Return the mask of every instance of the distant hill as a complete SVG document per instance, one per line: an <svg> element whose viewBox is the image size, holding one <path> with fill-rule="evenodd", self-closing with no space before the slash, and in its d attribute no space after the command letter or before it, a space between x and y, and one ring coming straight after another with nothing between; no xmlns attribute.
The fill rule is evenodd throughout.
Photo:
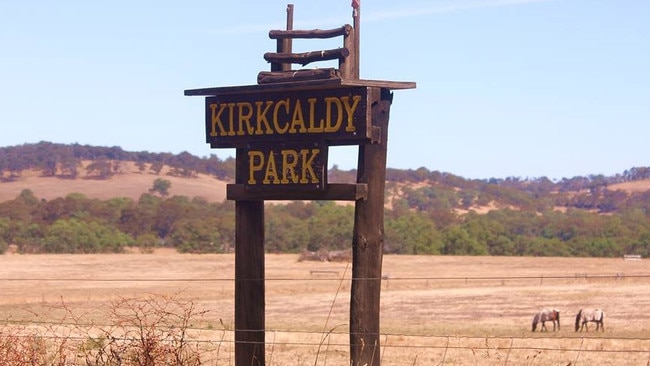
<svg viewBox="0 0 650 366"><path fill-rule="evenodd" d="M73 144L69 145L42 142L30 144L0 148L0 202L15 198L24 189L31 189L36 197L48 200L80 192L89 198L106 199L117 197L126 197L136 200L151 189L155 179L161 178L171 181L170 196L201 197L210 202L222 202L225 198L225 184L234 181L234 159L221 160L216 155L200 158L185 152L177 154L125 151L118 147L102 147ZM576 208L606 213L628 206L642 195L650 193L650 168L636 167L611 177L597 175L552 181L544 177L529 179L518 178L470 180L448 173L421 168L416 170L387 169L387 208L393 208L397 199L406 201L409 207L421 210L453 210L457 213L473 211L481 213L502 208L535 210ZM328 174L330 182L354 182L356 170L345 171L334 167Z"/></svg>
<svg viewBox="0 0 650 366"><path fill-rule="evenodd" d="M168 166L164 167L158 175L147 171L141 172L133 162L123 162L120 166L120 171L104 179L78 177L73 179L54 176L43 176L41 170L28 170L21 173L20 177L0 183L0 202L12 199L19 195L23 189L30 189L37 198L50 200L73 193L80 193L89 198L105 200L117 197L125 197L137 200L141 194L149 192L153 185L154 180L160 178L168 180L172 183L169 192L170 197L174 195L192 197L200 197L210 202L222 202L225 198L225 187L227 182L203 173L198 173L190 177L182 177L169 174L171 170ZM82 162L81 168L88 166L91 162Z"/></svg>
<svg viewBox="0 0 650 366"><path fill-rule="evenodd" d="M118 147L99 147L42 143L0 148L0 254L11 246L21 253L114 253L134 245L141 248L174 247L183 252L202 253L223 252L234 245L234 227L235 205L224 200L226 184L234 180L234 158L222 160L215 156L199 158L185 152L177 155L143 152L127 152ZM453 174L420 168L415 170L386 169L385 253L414 254L616 257L625 254L650 255L650 168L636 167L614 176L597 175L552 181L546 178L467 179ZM271 253L347 249L353 224L351 207L330 202L287 202L267 205L265 248ZM356 178L356 170L345 171L334 167L327 173L329 182L353 182Z"/></svg>

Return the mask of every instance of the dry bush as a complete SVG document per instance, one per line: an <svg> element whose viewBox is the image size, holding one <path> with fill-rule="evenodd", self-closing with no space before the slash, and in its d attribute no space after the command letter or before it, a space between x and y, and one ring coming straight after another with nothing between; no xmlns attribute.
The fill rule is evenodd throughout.
<svg viewBox="0 0 650 366"><path fill-rule="evenodd" d="M34 365L46 365L46 349L44 341L36 335L21 326L4 326L0 331L0 361L2 365L11 366Z"/></svg>
<svg viewBox="0 0 650 366"><path fill-rule="evenodd" d="M166 365L181 365L186 366L201 365L199 343L188 335L191 320L206 313L198 312L192 302L182 302L166 296L149 296L145 298L120 298L112 303L109 314L112 325L107 329L100 329L100 337L92 338L85 342L82 348L87 365L134 365L143 366Z"/></svg>
<svg viewBox="0 0 650 366"><path fill-rule="evenodd" d="M34 366L62 366L74 364L75 358L75 349L74 340L67 336L55 335L50 333L51 328L40 329L36 328L32 328L22 325L4 325L0 331L0 364L4 366L23 366L27 365Z"/></svg>
<svg viewBox="0 0 650 366"><path fill-rule="evenodd" d="M36 326L14 325L6 324L0 331L0 364L4 366L54 366L75 365L98 366L160 366L164 365L189 366L203 365L201 357L206 352L210 342L201 342L198 338L198 334L191 334L191 323L208 311L198 311L193 302L182 302L172 297L153 295L143 298L120 298L112 302L106 314L111 324L107 326L97 326L84 320L84 316L76 316L65 303L60 304L65 314L59 323Z"/></svg>

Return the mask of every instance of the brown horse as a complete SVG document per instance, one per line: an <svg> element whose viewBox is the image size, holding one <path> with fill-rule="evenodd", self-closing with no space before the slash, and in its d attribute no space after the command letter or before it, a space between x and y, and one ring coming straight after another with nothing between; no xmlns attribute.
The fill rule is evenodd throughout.
<svg viewBox="0 0 650 366"><path fill-rule="evenodd" d="M541 326L540 331L547 331L545 324L546 321L551 321L553 324L553 331L556 331L556 323L557 325L557 330L561 330L560 329L560 314L559 310L555 309L542 309L539 313L535 314L532 324L532 329L533 333L537 328L537 324L541 322Z"/></svg>
<svg viewBox="0 0 650 366"><path fill-rule="evenodd" d="M590 310L581 309L578 313L576 317L575 324L575 331L577 332L578 330L582 331L583 329L588 332L588 322L596 322L596 332L600 329L604 332L604 311L600 309L596 309Z"/></svg>

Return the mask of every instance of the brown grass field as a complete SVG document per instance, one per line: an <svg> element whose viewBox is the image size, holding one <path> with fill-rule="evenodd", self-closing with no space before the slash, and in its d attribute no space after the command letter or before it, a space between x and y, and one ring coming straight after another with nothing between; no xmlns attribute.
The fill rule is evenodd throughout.
<svg viewBox="0 0 650 366"><path fill-rule="evenodd" d="M149 172L140 172L133 162L122 162L120 173L108 179L101 180L86 178L82 167L79 179L64 179L56 177L43 177L40 171L32 170L22 172L21 177L14 181L0 182L0 202L13 199L24 189L30 189L36 197L48 200L66 196L71 193L81 193L90 198L105 200L117 197L126 197L137 201L141 194L146 193L152 188L154 180L158 178L169 180L171 184L169 191L169 196L180 195L190 197L201 197L210 202L221 202L225 200L226 186L227 182L221 181L211 176L204 174L199 174L192 178L187 178L168 175L169 167L165 167L158 176ZM84 162L83 166L87 166L88 162Z"/></svg>
<svg viewBox="0 0 650 366"><path fill-rule="evenodd" d="M407 256L384 256L381 304L381 365L647 365L650 361L650 268L647 260L628 261L620 259L487 257ZM192 255L160 250L152 254L84 255L0 255L0 313L7 324L27 324L33 326L71 322L108 326L107 311L115 299L166 296L181 301L191 301L202 314L190 323L193 338L207 341L214 347L203 356L205 365L233 365L234 255ZM336 262L299 262L297 255L266 255L266 365L349 365L348 329L351 264ZM579 308L599 307L605 310L605 332L596 333L592 324L588 333L576 333L572 327ZM531 332L532 316L543 307L553 307L561 310L561 331Z"/></svg>

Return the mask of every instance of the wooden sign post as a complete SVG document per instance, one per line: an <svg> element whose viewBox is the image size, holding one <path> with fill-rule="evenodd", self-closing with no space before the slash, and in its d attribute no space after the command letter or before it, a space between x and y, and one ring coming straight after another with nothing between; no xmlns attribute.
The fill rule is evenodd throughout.
<svg viewBox="0 0 650 366"><path fill-rule="evenodd" d="M265 53L264 58L271 63L271 72L259 72L257 85L184 90L187 96L206 96L205 111L206 141L214 148L236 148L236 183L227 185L227 199L235 201L235 366L265 365L264 200L340 200L355 201L354 231L352 237L352 278L350 312L350 364L379 366L380 362L379 316L384 229L384 199L388 122L393 89L415 89L415 83L359 79L359 1L353 1L354 27L347 25L331 30L293 30L293 5L287 7L287 30L271 30L269 37L277 40L277 53ZM357 182L353 184L334 184L327 181L328 147L337 145L359 145L358 171ZM343 48L302 53L291 53L293 38L329 38L344 37ZM339 59L339 69L311 69L291 70L291 64L304 64L331 59Z"/></svg>

